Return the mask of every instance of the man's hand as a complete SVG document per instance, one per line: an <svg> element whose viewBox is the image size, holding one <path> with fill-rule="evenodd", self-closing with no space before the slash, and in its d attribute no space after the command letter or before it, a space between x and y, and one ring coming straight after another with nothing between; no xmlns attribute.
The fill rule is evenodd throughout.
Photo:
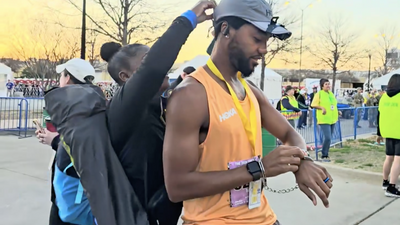
<svg viewBox="0 0 400 225"><path fill-rule="evenodd" d="M299 111L299 116L303 115L302 114L302 111Z"/></svg>
<svg viewBox="0 0 400 225"><path fill-rule="evenodd" d="M318 205L317 204L316 196L311 192L313 191L322 201L325 207L327 208L329 207L329 203L328 199L332 186L333 179L326 169L310 161L304 160L299 167L297 172L295 172L296 181L301 191L306 194L311 201L312 201L314 205ZM326 183L323 181L329 178L329 179Z"/></svg>
<svg viewBox="0 0 400 225"><path fill-rule="evenodd" d="M340 111L338 111L338 115L341 116L342 116L342 112Z"/></svg>
<svg viewBox="0 0 400 225"><path fill-rule="evenodd" d="M281 145L261 159L265 169L265 173L266 177L272 177L288 172L297 172L302 158L304 158L304 152L300 148L291 146L285 146Z"/></svg>
<svg viewBox="0 0 400 225"><path fill-rule="evenodd" d="M199 24L207 20L209 20L213 19L213 14L209 14L209 15L206 14L206 10L215 8L217 4L216 4L215 0L203 0L196 4L196 6L191 10L196 14L197 18L197 23Z"/></svg>

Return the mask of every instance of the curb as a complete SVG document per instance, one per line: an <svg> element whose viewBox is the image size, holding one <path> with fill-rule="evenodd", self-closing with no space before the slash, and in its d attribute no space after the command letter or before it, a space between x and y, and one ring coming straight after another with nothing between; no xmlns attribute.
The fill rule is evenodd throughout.
<svg viewBox="0 0 400 225"><path fill-rule="evenodd" d="M382 174L380 173L373 172L360 170L356 169L345 168L338 166L333 165L329 163L314 162L317 164L324 167L328 170L328 172L332 174L334 179L335 179L335 175L345 179L358 180L370 183L378 184L381 185L382 181Z"/></svg>

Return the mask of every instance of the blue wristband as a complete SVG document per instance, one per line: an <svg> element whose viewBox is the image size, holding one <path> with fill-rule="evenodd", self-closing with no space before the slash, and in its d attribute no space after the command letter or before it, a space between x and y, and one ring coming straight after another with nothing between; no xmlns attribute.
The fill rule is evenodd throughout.
<svg viewBox="0 0 400 225"><path fill-rule="evenodd" d="M191 10L189 10L187 11L180 15L184 17L185 17L191 22L193 29L196 28L197 24L197 17L195 13Z"/></svg>

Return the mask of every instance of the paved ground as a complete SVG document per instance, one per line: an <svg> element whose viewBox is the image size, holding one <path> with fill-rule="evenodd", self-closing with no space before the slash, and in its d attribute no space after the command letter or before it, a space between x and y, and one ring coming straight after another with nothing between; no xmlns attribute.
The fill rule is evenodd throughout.
<svg viewBox="0 0 400 225"><path fill-rule="evenodd" d="M335 179L331 197L330 209L326 209L320 205L314 207L308 199L299 191L288 194L278 194L266 193L270 203L274 209L283 225L347 225L360 224L365 225L388 224L398 224L400 220L400 201L394 201L384 196L378 179L365 179L365 173L362 179L358 176L344 176L349 172L341 173L332 171L332 175ZM52 152L49 147L39 144L35 138L18 139L14 136L0 136L0 212L1 224L14 225L23 225L27 224L46 225L50 204L49 176L48 165ZM268 181L269 185L274 188L287 188L295 185L292 174L288 174ZM378 209L382 209L372 216ZM363 223L357 223L365 219Z"/></svg>

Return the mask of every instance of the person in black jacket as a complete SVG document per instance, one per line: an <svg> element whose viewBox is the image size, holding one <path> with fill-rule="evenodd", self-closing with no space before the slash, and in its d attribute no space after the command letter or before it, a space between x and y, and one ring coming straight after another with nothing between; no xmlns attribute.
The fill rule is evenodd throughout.
<svg viewBox="0 0 400 225"><path fill-rule="evenodd" d="M215 7L215 1L201 1L191 10L186 12L176 19L165 33L150 49L143 45L130 45L121 47L117 44L108 44L103 46L101 50L101 57L108 62L108 71L114 80L121 86L109 103L107 111L107 119L112 145L117 154L130 182L142 205L147 211L150 224L170 225L177 224L182 208L182 203L173 203L169 201L165 188L163 175L162 154L165 126L163 117L162 100L160 96L168 87L168 79L167 74L177 57L178 53L197 23L212 19L212 15L206 15L205 10ZM129 115L128 119L123 114Z"/></svg>
<svg viewBox="0 0 400 225"><path fill-rule="evenodd" d="M297 98L297 102L298 100L299 108L302 110L302 114L299 119L298 123L297 128L300 129L307 127L307 123L308 111L310 108L310 104L311 102L307 92L307 89L301 89L299 95Z"/></svg>

